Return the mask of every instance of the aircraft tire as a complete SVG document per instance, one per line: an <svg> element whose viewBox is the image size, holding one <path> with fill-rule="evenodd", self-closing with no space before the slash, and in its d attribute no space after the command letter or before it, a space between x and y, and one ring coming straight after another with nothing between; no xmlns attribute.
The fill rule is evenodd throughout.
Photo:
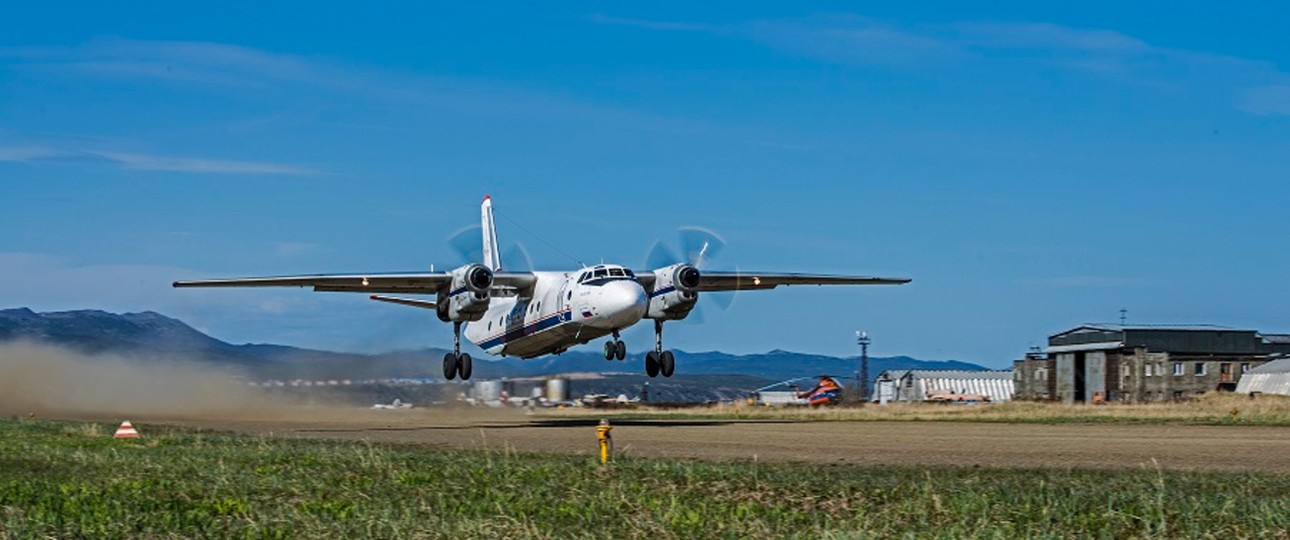
<svg viewBox="0 0 1290 540"><path fill-rule="evenodd" d="M663 351L660 356L659 361L659 370L663 377L671 377L674 372L675 364L674 354L670 351Z"/></svg>
<svg viewBox="0 0 1290 540"><path fill-rule="evenodd" d="M652 378L657 376L660 368L658 355L654 350L647 353L645 360L645 370L647 375Z"/></svg>
<svg viewBox="0 0 1290 540"><path fill-rule="evenodd" d="M613 341L606 341L604 347L604 356L606 360L613 360L615 355L616 349Z"/></svg>
<svg viewBox="0 0 1290 540"><path fill-rule="evenodd" d="M444 377L448 380L452 380L455 378L458 366L457 365L457 360L452 352L444 355L443 364L443 371Z"/></svg>
<svg viewBox="0 0 1290 540"><path fill-rule="evenodd" d="M460 357L457 366L458 373L462 381L470 380L473 368L471 355L463 353Z"/></svg>
<svg viewBox="0 0 1290 540"><path fill-rule="evenodd" d="M620 361L625 360L627 354L626 347L624 342L620 340L615 342L615 358Z"/></svg>

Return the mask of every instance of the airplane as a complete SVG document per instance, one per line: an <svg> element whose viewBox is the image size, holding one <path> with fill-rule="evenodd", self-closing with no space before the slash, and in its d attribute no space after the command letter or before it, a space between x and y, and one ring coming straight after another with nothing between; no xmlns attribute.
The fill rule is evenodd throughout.
<svg viewBox="0 0 1290 540"><path fill-rule="evenodd" d="M644 356L644 368L648 377L671 377L675 369L675 356L662 345L663 322L684 320L691 312L701 293L771 289L784 285L900 285L911 279L793 273L725 272L699 270L709 245L705 240L692 261L677 262L638 272L618 264L601 264L570 271L506 271L501 265L491 197L486 195L481 204L483 263L469 263L449 271L400 273L327 274L182 281L173 282L173 287L312 287L315 292L368 292L372 300L434 310L440 321L453 323L453 352L444 355L442 367L445 379L469 380L473 369L472 357L461 352L461 334L489 354L527 359L552 354L611 335L603 348L606 360L625 360L627 349L619 333L647 318L654 323L655 347ZM391 294L435 294L435 300L386 295Z"/></svg>

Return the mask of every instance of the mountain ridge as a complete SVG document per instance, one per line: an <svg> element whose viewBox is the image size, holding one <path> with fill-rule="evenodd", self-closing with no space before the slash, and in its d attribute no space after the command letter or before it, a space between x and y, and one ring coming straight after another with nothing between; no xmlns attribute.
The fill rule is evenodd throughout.
<svg viewBox="0 0 1290 540"><path fill-rule="evenodd" d="M92 309L39 313L25 307L0 310L0 342L28 341L62 347L88 354L107 354L144 359L181 359L235 368L251 379L302 379L439 378L439 363L446 350L434 347L369 354L337 352L261 343L232 344L202 333L182 321L151 311L118 314ZM772 381L827 374L848 378L858 369L858 357L836 357L775 349L766 353L737 355L718 351L694 352L675 350L679 372L691 375L748 375ZM598 351L572 351L556 356L549 356L525 361L513 358L477 358L474 378L541 376L573 372L637 373L643 371L639 353L630 355L627 361L605 361ZM870 357L870 377L889 369L931 369L986 370L980 365L957 361L926 361L906 356Z"/></svg>

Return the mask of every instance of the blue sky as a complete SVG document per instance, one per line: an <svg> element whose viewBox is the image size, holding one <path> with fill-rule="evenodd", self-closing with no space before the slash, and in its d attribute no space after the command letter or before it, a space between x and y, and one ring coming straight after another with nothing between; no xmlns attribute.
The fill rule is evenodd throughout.
<svg viewBox="0 0 1290 540"><path fill-rule="evenodd" d="M1273 2L1230 7L1200 3L1159 4L1085 3L1068 7L1021 1L984 10L955 3L587 3L359 8L329 3L126 5L16 5L0 23L0 261L0 306L38 309L158 310L224 339L363 351L450 344L450 329L424 312L368 302L361 296L289 290L171 290L175 278L442 268L460 263L445 239L477 221L481 195L494 195L502 244L523 243L539 268L560 269L603 260L641 266L654 241L673 242L677 226L701 225L719 232L730 243L713 267L913 277L906 287L794 288L740 294L725 312L708 308L704 323L668 324L668 347L754 353L776 348L839 355L855 353L854 330L871 332L874 354L963 359L998 368L1055 332L1086 321L1113 321L1123 306L1138 323L1211 323L1287 332L1290 138L1290 51L1286 8ZM631 350L646 349L651 338L645 324L626 335Z"/></svg>

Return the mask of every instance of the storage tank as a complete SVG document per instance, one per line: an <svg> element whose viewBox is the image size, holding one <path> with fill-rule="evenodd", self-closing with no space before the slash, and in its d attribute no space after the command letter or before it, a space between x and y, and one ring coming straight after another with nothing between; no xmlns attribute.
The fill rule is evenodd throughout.
<svg viewBox="0 0 1290 540"><path fill-rule="evenodd" d="M561 402L568 400L569 388L569 383L568 379L556 378L546 380L546 399L550 402Z"/></svg>
<svg viewBox="0 0 1290 540"><path fill-rule="evenodd" d="M491 380L481 380L474 383L473 389L475 398L481 401L496 401L500 399L502 389L502 385L501 381Z"/></svg>

